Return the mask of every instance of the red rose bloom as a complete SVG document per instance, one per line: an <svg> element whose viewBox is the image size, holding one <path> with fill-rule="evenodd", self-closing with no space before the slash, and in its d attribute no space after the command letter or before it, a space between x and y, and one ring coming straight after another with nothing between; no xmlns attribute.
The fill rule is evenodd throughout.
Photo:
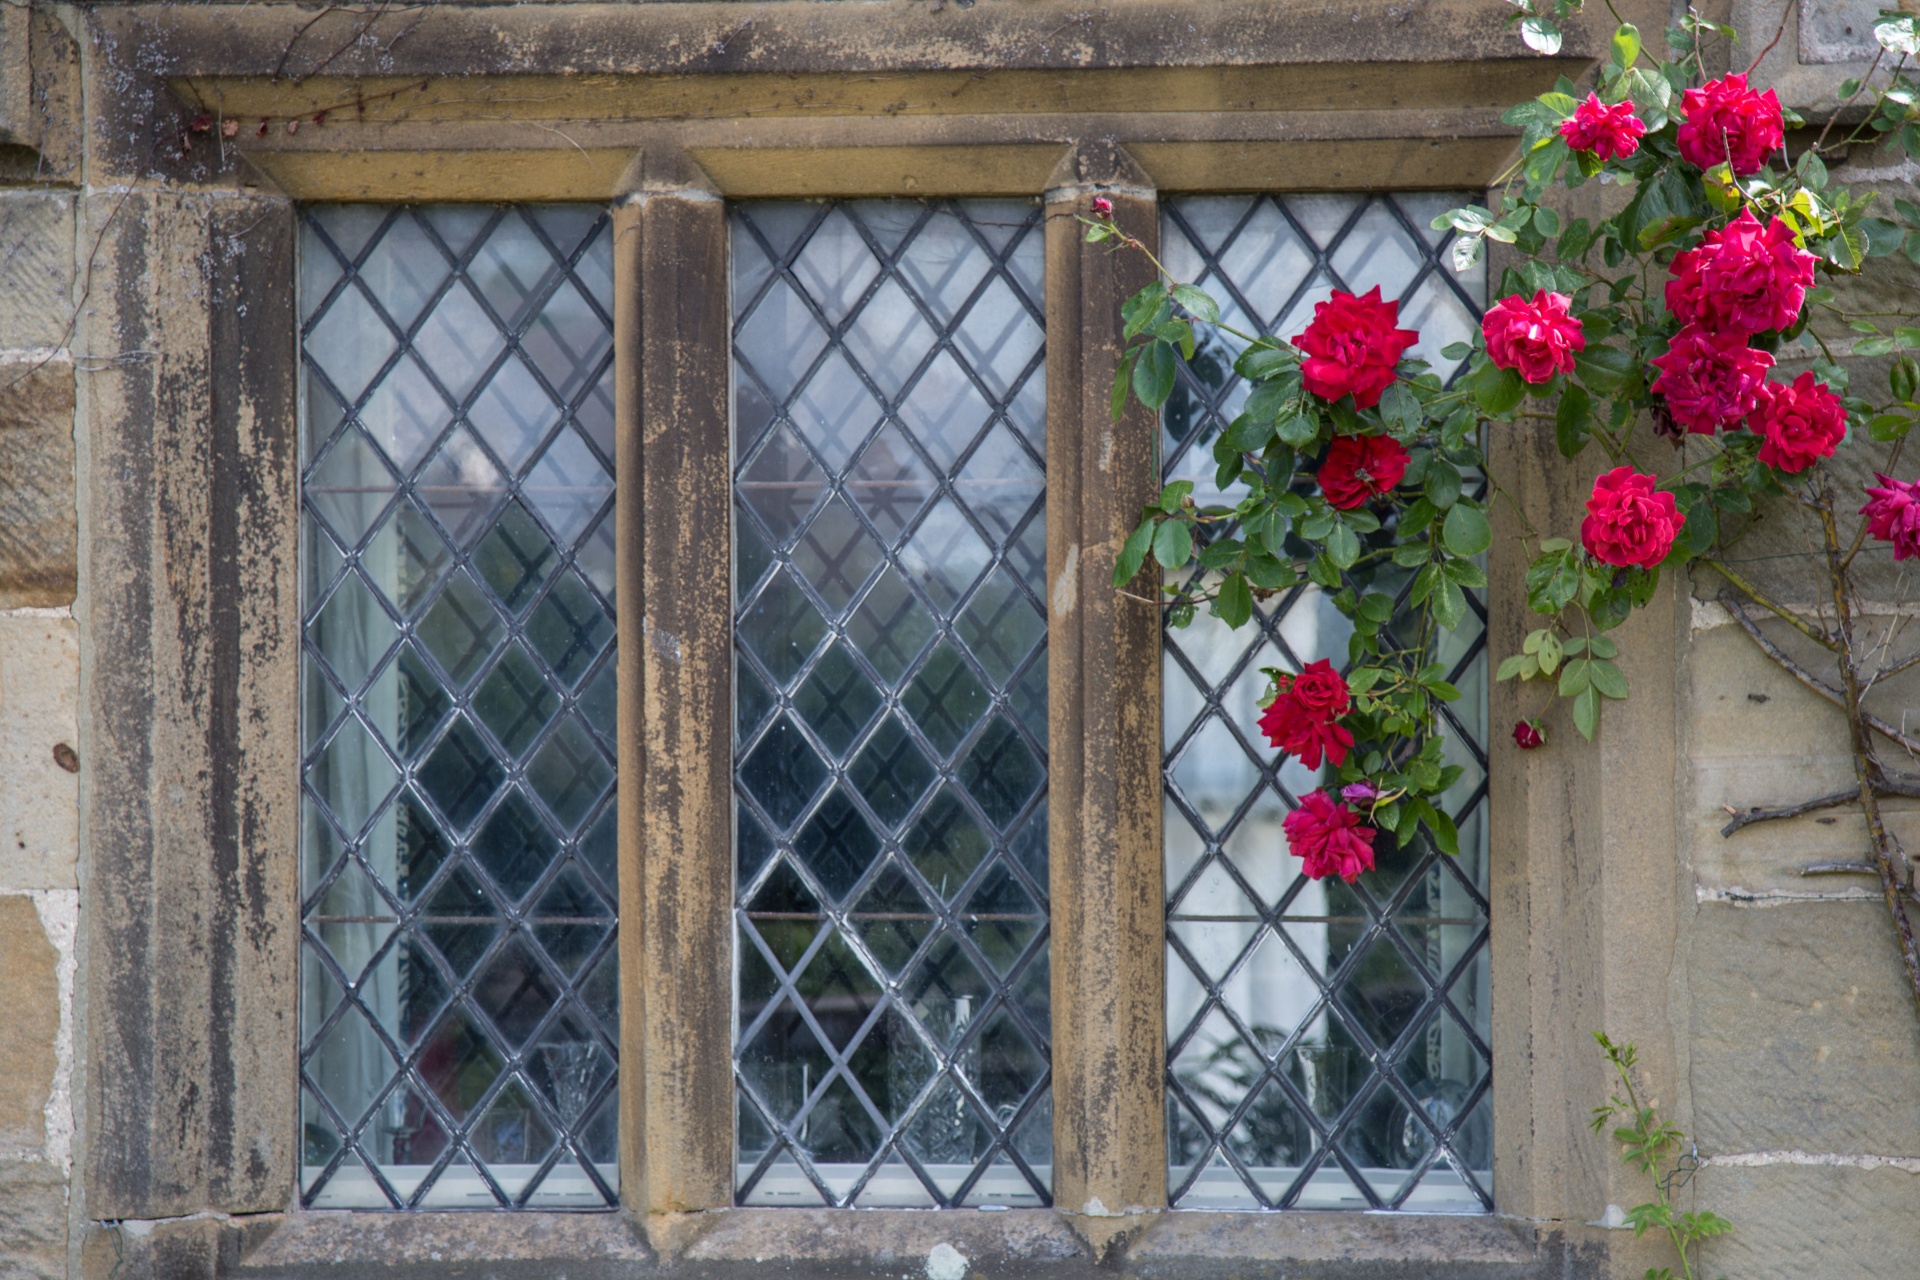
<svg viewBox="0 0 1920 1280"><path fill-rule="evenodd" d="M1673 494L1655 490L1656 477L1635 472L1624 465L1598 477L1587 505L1588 515L1582 525L1581 540L1588 553L1603 563L1624 567L1635 566L1651 568L1665 558L1683 524Z"/></svg>
<svg viewBox="0 0 1920 1280"><path fill-rule="evenodd" d="M1870 501L1860 511L1867 518L1870 535L1879 540L1891 543L1895 561L1920 557L1920 479L1903 483L1876 472L1882 487L1866 488Z"/></svg>
<svg viewBox="0 0 1920 1280"><path fill-rule="evenodd" d="M1533 384L1547 383L1557 374L1573 372L1575 353L1584 350L1584 335L1580 323L1570 313L1570 297L1540 289L1529 302L1518 294L1501 300L1488 310L1482 324L1490 359L1499 368L1518 371L1526 382Z"/></svg>
<svg viewBox="0 0 1920 1280"><path fill-rule="evenodd" d="M1748 209L1726 227L1708 233L1699 246L1676 255L1665 291L1668 310L1684 324L1696 324L1709 331L1744 334L1787 329L1798 319L1807 291L1814 285L1816 256L1794 245L1794 232L1778 219L1762 226Z"/></svg>
<svg viewBox="0 0 1920 1280"><path fill-rule="evenodd" d="M1545 736L1538 727L1530 721L1523 720L1516 723L1513 729L1513 737L1517 745L1524 750L1533 750L1545 744Z"/></svg>
<svg viewBox="0 0 1920 1280"><path fill-rule="evenodd" d="M1346 680L1324 658L1313 663L1295 677L1282 677L1281 687L1258 723L1272 746L1298 758L1307 768L1319 768L1323 754L1335 767L1343 764L1354 742L1351 732L1335 722L1350 708L1350 692Z"/></svg>
<svg viewBox="0 0 1920 1280"><path fill-rule="evenodd" d="M1294 698L1307 712L1326 719L1333 719L1345 714L1351 706L1349 685L1328 659L1320 659L1310 664L1290 681L1284 692Z"/></svg>
<svg viewBox="0 0 1920 1280"><path fill-rule="evenodd" d="M1383 436L1339 436L1333 440L1318 473L1321 489L1330 505L1339 510L1356 510L1373 498L1391 491L1401 481L1409 461L1408 451L1396 440Z"/></svg>
<svg viewBox="0 0 1920 1280"><path fill-rule="evenodd" d="M1301 364L1304 384L1309 392L1331 402L1351 393L1358 409L1373 408L1394 378L1394 369L1405 350L1418 341L1417 331L1396 328L1398 315L1397 302L1382 301L1378 285L1362 296L1335 291L1329 300L1316 304L1313 321L1290 341L1304 356Z"/></svg>
<svg viewBox="0 0 1920 1280"><path fill-rule="evenodd" d="M1689 431L1706 434L1739 421L1752 411L1774 358L1765 352L1749 348L1744 335L1710 332L1690 323L1672 338L1668 352L1650 362L1662 371L1650 389L1664 396L1673 419Z"/></svg>
<svg viewBox="0 0 1920 1280"><path fill-rule="evenodd" d="M1342 804L1337 804L1323 792L1315 791L1304 796L1300 805L1282 823L1291 854L1303 860L1303 874L1317 881L1336 874L1351 885L1362 872L1374 870L1374 829L1362 825L1360 816Z"/></svg>
<svg viewBox="0 0 1920 1280"><path fill-rule="evenodd" d="M1813 372L1803 372L1790 386L1769 381L1760 387L1757 405L1747 421L1748 428L1765 438L1758 455L1760 462L1788 473L1798 473L1834 453L1846 430L1846 415L1842 403L1824 383L1815 383Z"/></svg>
<svg viewBox="0 0 1920 1280"><path fill-rule="evenodd" d="M1113 210L1113 206L1110 198L1099 196L1093 199L1091 203L1091 210L1094 215L1102 217L1110 216Z"/></svg>
<svg viewBox="0 0 1920 1280"><path fill-rule="evenodd" d="M1353 745L1353 736L1349 730L1335 722L1315 717L1292 698L1282 695L1269 706L1259 722L1271 745L1296 758L1308 769L1319 769L1323 758L1335 767L1342 765Z"/></svg>
<svg viewBox="0 0 1920 1280"><path fill-rule="evenodd" d="M1561 123L1560 130L1571 150L1592 152L1602 162L1631 156L1638 150L1640 138L1646 133L1646 125L1633 114L1633 103L1626 102L1610 105L1602 103L1597 94L1590 92L1586 100L1577 107L1573 116Z"/></svg>
<svg viewBox="0 0 1920 1280"><path fill-rule="evenodd" d="M1676 142L1683 159L1703 170L1727 162L1736 176L1750 175L1763 169L1770 154L1782 147L1784 136L1783 118L1777 94L1771 89L1762 95L1749 89L1745 74L1731 74L1684 93L1682 103L1683 123L1679 126Z"/></svg>

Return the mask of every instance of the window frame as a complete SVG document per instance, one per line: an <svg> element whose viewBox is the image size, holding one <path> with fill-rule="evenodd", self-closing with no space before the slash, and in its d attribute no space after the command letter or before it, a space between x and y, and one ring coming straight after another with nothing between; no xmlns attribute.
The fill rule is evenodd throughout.
<svg viewBox="0 0 1920 1280"><path fill-rule="evenodd" d="M292 262L289 201L615 198L618 496L619 578L621 803L622 1201L658 1254L870 1256L961 1230L870 1213L861 1246L826 1244L767 1216L853 1212L732 1209L730 724L729 540L710 536L731 505L727 342L725 197L1044 194L1047 209L1050 750L1055 937L1087 939L1055 959L1055 1209L994 1216L965 1230L982 1254L1021 1250L1020 1234L1102 1256L1118 1240L1138 1259L1335 1257L1359 1215L1164 1213L1165 1177L1157 617L1110 591L1104 568L1150 490L1154 424L1134 405L1117 426L1106 416L1118 302L1145 281L1145 264L1084 245L1075 218L1100 193L1145 244L1157 242L1156 184L1183 192L1473 186L1491 179L1512 144L1479 99L1509 97L1583 68L1593 52L1576 34L1562 57L1523 64L1504 53L1504 32L1412 31L1459 74L1429 93L1441 106L1431 118L1357 120L1366 95L1392 87L1397 71L1327 31L1333 54L1303 70L1365 86L1338 111L1286 113L1280 75L1209 128L1231 85L1261 81L1209 54L1184 69L1153 66L1165 33L1133 14L1114 48L1088 62L1011 69L1000 109L962 98L987 72L925 70L923 38L904 39L890 93L948 94L949 103L896 116L869 106L820 120L804 112L638 125L606 108L564 131L478 102L373 125L346 145L317 128L228 144L280 190L248 197L271 210L278 267ZM1493 764L1494 1051L1550 1060L1551 1070L1499 1094L1495 1164L1497 1210L1520 1219L1570 1218L1593 1174L1569 1174L1589 1072L1572 1060L1587 1025L1600 1025L1602 978L1640 970L1570 898L1595 890L1597 849L1619 825L1567 833L1559 804L1529 791L1510 756ZM88 1170L88 1217L160 1217L201 1199L234 1210L285 1205L297 1183L295 1075L276 1076L295 980L291 954L262 945L220 969L261 980L228 1034L268 1070L237 1089L247 1132L274 1132L254 1191L165 1192L140 1168L142 1122L117 1103L89 1111L94 1140L132 1155L95 1154ZM297 14L147 14L132 6L96 20L148 54L182 95L230 115L299 119L331 84L277 78ZM290 568L296 557L292 384L264 353L251 386L287 440L251 450L243 405L218 409L212 474L242 478L279 520L254 516L227 531L244 552ZM1432 1223L1434 1254L1368 1228L1366 1256L1532 1261L1541 1246L1531 1226L1479 1217ZM235 679L252 716L297 706L298 630L284 586ZM285 857L299 785L285 746L271 741L240 761L241 790L275 818L247 829L261 864ZM760 66L851 84L814 29L785 17L755 35ZM466 1247L468 1256L540 1257L542 1225L581 1214L496 1214ZM104 1048L131 1017L142 973L114 963L90 1014L89 1043ZM97 920L152 910L161 890L110 861L87 897ZM328 1256L345 1229L296 1211L261 1260ZM1520 560L1494 553L1491 647L1517 636ZM1521 503L1535 511L1565 500L1529 441L1494 443L1527 484ZM91 527L163 498L114 488L111 450L90 464L102 505ZM1647 776L1625 760L1662 732L1664 709L1602 749L1616 776ZM291 307L292 281L257 267L222 297ZM100 439L119 442L128 393L101 396L81 415ZM1199 106L1129 115L1128 105L1173 83L1199 86ZM137 801L94 784L88 829L95 840ZM619 18L661 48L692 5ZM287 876L268 876L269 911L297 938L297 893ZM563 1228L578 1249L628 1248L618 1228ZM766 87L743 67L741 79L699 76L692 97ZM126 737L103 726L120 706L94 692L95 751ZM1572 776L1566 782L1596 810L1608 775ZM1041 110L1017 96L1041 81L1063 87ZM213 304L211 332L257 350ZM1141 4L1154 21L1188 22L1182 4ZM92 671L134 642L112 637L88 659ZM680 67L644 64L638 78L686 79ZM247 208L226 218L232 237L255 231ZM511 69L564 95L580 87ZM1052 12L993 22L1059 25ZM562 5L525 21L570 21ZM252 586L215 582L238 602ZM103 173L142 164L110 155ZM448 12L434 22L492 22ZM89 1088L117 1062L107 1052Z"/></svg>

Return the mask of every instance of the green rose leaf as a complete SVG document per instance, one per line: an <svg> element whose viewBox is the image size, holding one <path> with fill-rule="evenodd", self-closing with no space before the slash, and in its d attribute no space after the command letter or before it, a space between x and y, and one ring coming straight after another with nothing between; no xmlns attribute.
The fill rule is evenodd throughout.
<svg viewBox="0 0 1920 1280"><path fill-rule="evenodd" d="M1153 536L1152 549L1155 560L1163 567L1170 570L1183 567L1192 555L1192 539L1190 525L1182 520L1170 519L1162 522Z"/></svg>
<svg viewBox="0 0 1920 1280"><path fill-rule="evenodd" d="M1493 539L1490 524L1484 512L1468 503L1461 502L1455 504L1448 513L1443 525L1443 539L1448 550L1457 556L1466 557L1476 556L1489 548Z"/></svg>

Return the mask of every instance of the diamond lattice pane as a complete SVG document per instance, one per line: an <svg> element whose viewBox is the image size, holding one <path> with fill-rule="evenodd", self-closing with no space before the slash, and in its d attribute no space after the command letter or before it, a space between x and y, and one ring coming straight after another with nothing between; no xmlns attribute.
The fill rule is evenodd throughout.
<svg viewBox="0 0 1920 1280"><path fill-rule="evenodd" d="M733 212L738 523L736 589L739 1032L735 1056L739 1098L738 1198L742 1204L926 1205L1047 1203L1050 1172L1045 796L1044 408L1040 209L1022 202L901 203L743 204Z"/></svg>
<svg viewBox="0 0 1920 1280"><path fill-rule="evenodd" d="M1281 824L1300 794L1322 785L1322 776L1272 752L1256 730L1267 666L1292 671L1323 657L1345 664L1350 627L1316 587L1261 603L1250 626L1231 631L1203 612L1188 628L1166 631L1163 649L1164 790L1168 902L1169 1190L1183 1207L1489 1209L1485 794L1486 670L1482 604L1442 657L1464 695L1449 707L1447 757L1465 772L1446 802L1462 829L1460 857L1444 858L1424 840L1379 853L1379 866L1353 886L1304 880L1288 852ZM1208 288L1236 327L1291 339L1332 289L1363 292L1377 284L1424 337L1413 353L1453 375L1439 348L1471 335L1484 301L1484 268L1460 277L1447 264L1451 233L1433 233L1427 223L1452 197L1323 194L1279 197L1190 197L1163 203L1162 251L1172 273ZM1243 404L1248 387L1231 371L1239 343L1212 335L1185 365L1162 417L1163 478L1194 480L1196 501L1216 501L1212 445ZM1403 599L1407 584L1387 569L1355 585Z"/></svg>
<svg viewBox="0 0 1920 1280"><path fill-rule="evenodd" d="M316 1208L600 1206L616 1203L613 860L609 852L613 639L604 386L611 363L610 229L604 211L590 206L315 206L303 212L303 357L309 377L303 544L311 550L306 616L306 866L328 868L307 889L301 991L303 1204Z"/></svg>

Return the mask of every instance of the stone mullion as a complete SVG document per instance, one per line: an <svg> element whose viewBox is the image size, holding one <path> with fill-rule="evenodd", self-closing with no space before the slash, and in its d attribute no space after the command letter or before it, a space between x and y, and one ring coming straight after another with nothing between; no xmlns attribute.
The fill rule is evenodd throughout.
<svg viewBox="0 0 1920 1280"><path fill-rule="evenodd" d="M677 173L657 185L647 182L615 210L619 691L618 715L622 1053L620 1158L625 1202L648 1218L725 1207L732 1199L732 891L729 354L725 204L701 182Z"/></svg>
<svg viewBox="0 0 1920 1280"><path fill-rule="evenodd" d="M1118 422L1109 413L1109 392L1122 349L1120 304L1154 277L1146 255L1086 244L1082 222L1097 197L1111 202L1117 223L1150 248L1158 248L1158 205L1149 181L1125 151L1110 143L1078 145L1055 172L1047 191L1049 732L1055 1206L1100 1250L1138 1215L1164 1209L1166 1197L1164 1094L1164 906L1160 789L1160 622L1153 581L1116 593L1111 574L1121 545L1158 487L1156 416L1133 401Z"/></svg>

